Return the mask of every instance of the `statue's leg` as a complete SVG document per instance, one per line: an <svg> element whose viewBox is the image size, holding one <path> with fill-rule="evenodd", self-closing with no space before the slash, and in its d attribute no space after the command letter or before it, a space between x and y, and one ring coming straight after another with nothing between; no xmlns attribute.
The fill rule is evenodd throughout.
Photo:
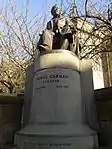
<svg viewBox="0 0 112 149"><path fill-rule="evenodd" d="M64 38L62 42L62 48L66 49L67 50L73 51L73 37L71 33L70 34L66 34L63 38Z"/></svg>
<svg viewBox="0 0 112 149"><path fill-rule="evenodd" d="M70 43L69 48L70 46L70 51L73 51L73 43Z"/></svg>
<svg viewBox="0 0 112 149"><path fill-rule="evenodd" d="M78 57L79 51L78 46L79 42L78 44L78 39L76 35L73 35L73 50L72 50Z"/></svg>
<svg viewBox="0 0 112 149"><path fill-rule="evenodd" d="M64 39L61 46L61 50L62 49L68 50L67 49L69 45L69 43L68 39Z"/></svg>
<svg viewBox="0 0 112 149"><path fill-rule="evenodd" d="M52 32L49 30L45 30L43 33L41 38L42 38L41 44L39 46L39 50L42 51L51 51L52 49L53 36L53 32Z"/></svg>

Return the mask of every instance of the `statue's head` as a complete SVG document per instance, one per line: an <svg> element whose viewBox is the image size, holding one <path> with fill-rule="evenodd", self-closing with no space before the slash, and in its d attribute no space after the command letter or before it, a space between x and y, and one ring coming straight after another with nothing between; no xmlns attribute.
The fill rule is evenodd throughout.
<svg viewBox="0 0 112 149"><path fill-rule="evenodd" d="M52 7L51 11L51 15L52 13L53 17L56 17L60 15L61 13L61 11L58 5L56 4Z"/></svg>

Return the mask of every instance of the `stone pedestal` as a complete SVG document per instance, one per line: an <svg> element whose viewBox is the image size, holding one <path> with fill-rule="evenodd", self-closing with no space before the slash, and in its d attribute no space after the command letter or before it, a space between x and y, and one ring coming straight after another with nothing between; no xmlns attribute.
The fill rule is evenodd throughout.
<svg viewBox="0 0 112 149"><path fill-rule="evenodd" d="M33 90L33 86L34 72L34 64L31 64L26 70L26 76L25 85L24 100L23 115L23 126L24 128L27 124L28 125L30 117L31 106L32 96Z"/></svg>
<svg viewBox="0 0 112 149"><path fill-rule="evenodd" d="M19 149L61 149L61 148L66 149L93 149L98 147L97 136L95 129L96 127L96 118L94 105L92 77L90 62L86 61L80 61L72 52L65 50L56 50L51 53L42 55L37 57L35 64L35 68L33 90L32 102L31 106L30 121L28 125L16 135L15 142L18 148ZM93 117L91 122L91 116Z"/></svg>

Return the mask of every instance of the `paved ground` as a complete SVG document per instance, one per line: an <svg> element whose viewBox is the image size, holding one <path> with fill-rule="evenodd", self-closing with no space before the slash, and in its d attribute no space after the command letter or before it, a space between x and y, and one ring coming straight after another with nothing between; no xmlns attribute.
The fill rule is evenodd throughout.
<svg viewBox="0 0 112 149"><path fill-rule="evenodd" d="M2 146L1 144L0 149L17 149L11 145L7 145L3 146L5 145Z"/></svg>
<svg viewBox="0 0 112 149"><path fill-rule="evenodd" d="M100 149L112 149L112 147L107 147L109 146L105 147L101 147Z"/></svg>
<svg viewBox="0 0 112 149"><path fill-rule="evenodd" d="M6 146L0 146L0 149L15 149L17 148L9 145ZM106 147L101 147L98 149L112 149L112 147L104 146Z"/></svg>

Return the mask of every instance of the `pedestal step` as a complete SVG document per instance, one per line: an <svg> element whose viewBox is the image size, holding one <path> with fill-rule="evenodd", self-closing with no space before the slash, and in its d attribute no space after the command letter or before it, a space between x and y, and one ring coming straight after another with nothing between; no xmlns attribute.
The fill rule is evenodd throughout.
<svg viewBox="0 0 112 149"><path fill-rule="evenodd" d="M57 125L46 126L30 125L28 126L17 134L15 139L15 143L19 149L93 149L98 147L97 136L96 134L87 127L75 126L73 130L73 126L67 126L61 125L63 126L55 126ZM77 127L77 131L76 129ZM71 131L72 129L72 133Z"/></svg>

